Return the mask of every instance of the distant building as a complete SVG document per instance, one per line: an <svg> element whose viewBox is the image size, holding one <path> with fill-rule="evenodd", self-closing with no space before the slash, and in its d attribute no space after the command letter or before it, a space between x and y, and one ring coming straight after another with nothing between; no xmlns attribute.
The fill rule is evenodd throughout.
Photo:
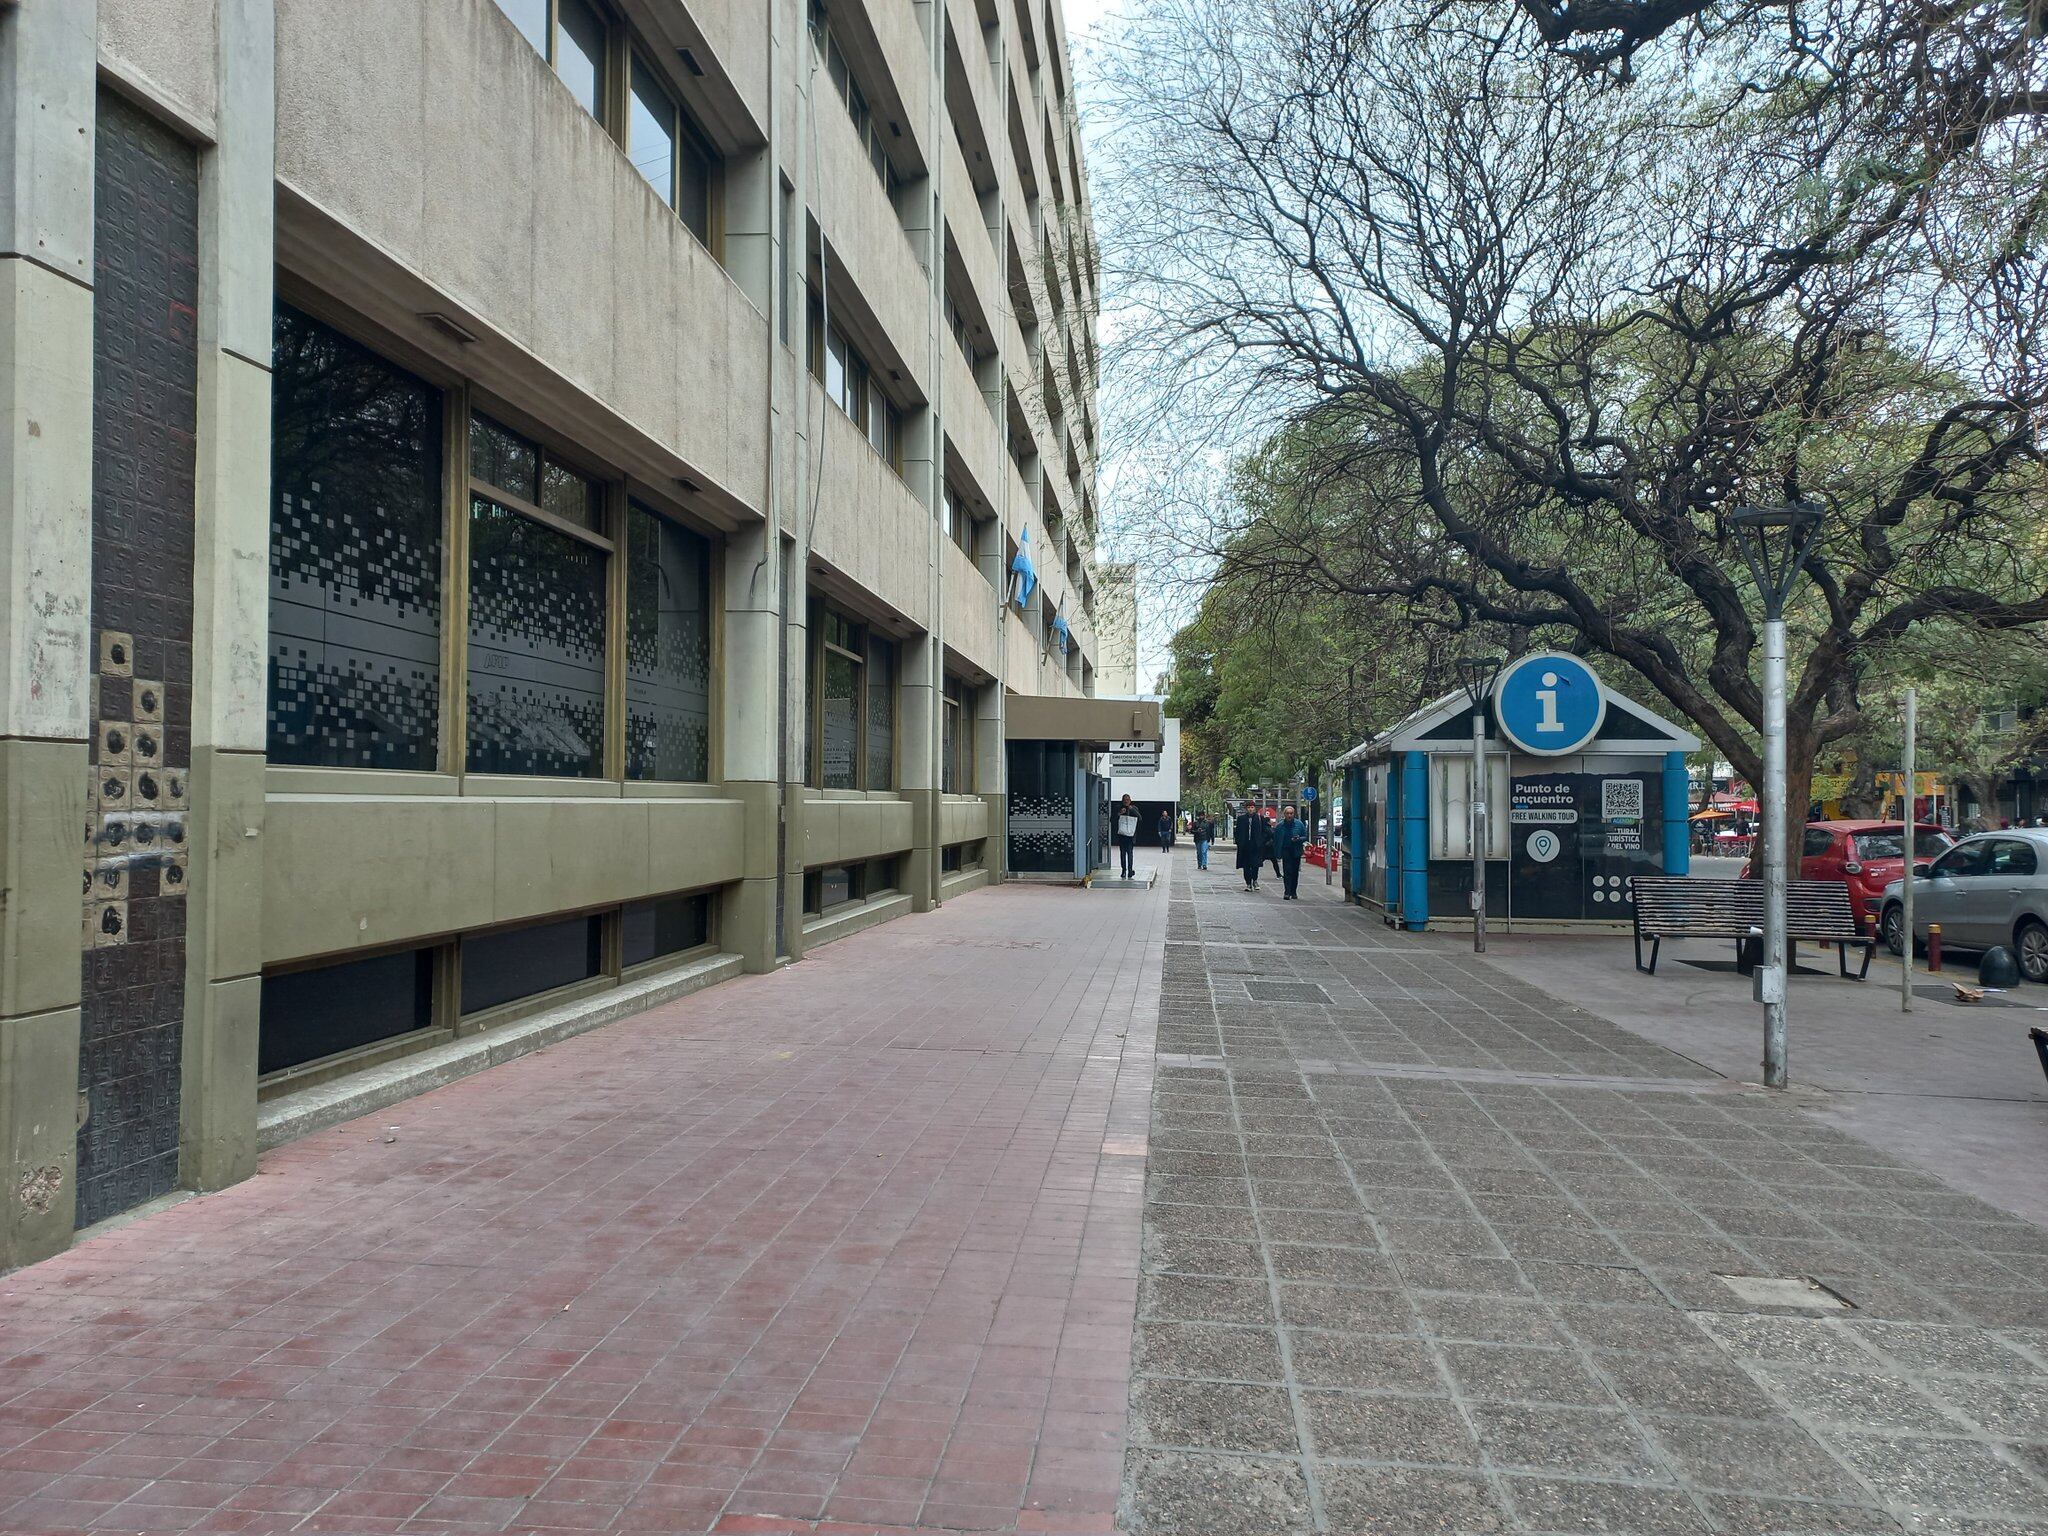
<svg viewBox="0 0 2048 1536"><path fill-rule="evenodd" d="M1095 690L1101 694L1121 697L1134 696L1139 692L1137 668L1138 615L1136 597L1136 568L1134 564L1104 565L1098 569L1099 588L1096 607L1096 631L1100 645Z"/></svg>

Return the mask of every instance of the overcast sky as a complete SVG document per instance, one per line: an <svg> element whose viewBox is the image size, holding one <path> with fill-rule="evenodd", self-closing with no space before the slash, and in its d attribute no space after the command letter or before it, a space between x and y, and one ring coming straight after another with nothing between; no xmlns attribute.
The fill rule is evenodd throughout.
<svg viewBox="0 0 2048 1536"><path fill-rule="evenodd" d="M1147 572L1140 568L1138 584L1139 626L1137 674L1139 691L1149 691L1170 658L1168 646L1172 627L1158 600L1159 594L1148 587ZM1129 8L1130 0L1063 0L1062 10L1071 46L1077 55L1085 51L1093 36ZM1095 167L1104 148L1099 138L1089 132L1088 69L1082 63L1074 70L1090 167ZM1105 510L1114 522L1115 465L1106 463L1099 467L1099 490ZM1108 557L1129 556L1131 552L1110 547L1104 551Z"/></svg>

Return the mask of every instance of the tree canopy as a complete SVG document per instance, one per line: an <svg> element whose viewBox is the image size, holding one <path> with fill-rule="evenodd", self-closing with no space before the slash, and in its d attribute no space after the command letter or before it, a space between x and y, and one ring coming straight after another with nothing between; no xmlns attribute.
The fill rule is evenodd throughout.
<svg viewBox="0 0 2048 1536"><path fill-rule="evenodd" d="M2042 448L2048 284L2040 219L2048 200L2040 7L1977 3L1692 4L1682 0L1446 5L1423 0L1142 0L1109 73L1117 164L1099 201L1127 325L1115 364L1173 426L1170 454L1197 466L1232 457L1251 468L1222 494L1160 497L1168 538L1225 586L1302 601L1307 593L1571 647L1628 668L1753 780L1760 775L1759 603L1729 520L1738 507L1817 503L1828 517L1794 610L1788 740L1795 806L1821 750L1864 730L1873 665L1924 626L1966 646L2048 619Z"/></svg>

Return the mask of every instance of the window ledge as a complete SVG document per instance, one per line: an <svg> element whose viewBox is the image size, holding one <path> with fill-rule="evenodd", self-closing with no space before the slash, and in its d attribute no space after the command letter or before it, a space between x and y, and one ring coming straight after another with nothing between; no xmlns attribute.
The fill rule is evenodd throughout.
<svg viewBox="0 0 2048 1536"><path fill-rule="evenodd" d="M739 954L715 953L554 1006L524 1018L407 1055L385 1065L276 1097L258 1106L258 1148L264 1152L302 1136L380 1110L450 1082L707 987L741 973L744 963Z"/></svg>
<svg viewBox="0 0 2048 1536"><path fill-rule="evenodd" d="M821 916L807 916L803 928L805 949L807 953L819 946L909 913L912 909L912 897L907 893L889 892L858 902L844 904Z"/></svg>

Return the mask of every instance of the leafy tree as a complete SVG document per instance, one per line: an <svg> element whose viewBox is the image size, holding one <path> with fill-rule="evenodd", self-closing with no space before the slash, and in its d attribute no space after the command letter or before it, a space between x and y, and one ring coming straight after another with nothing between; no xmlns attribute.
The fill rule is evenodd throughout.
<svg viewBox="0 0 2048 1536"><path fill-rule="evenodd" d="M2040 242L2048 189L2038 5L1740 5L1725 14L1665 0L1449 5L1406 0L1142 0L1111 73L1117 171L1100 196L1132 325L1117 364L1171 422L1177 462L1241 439L1249 421L1291 425L1260 456L1287 494L1169 501L1181 547L1244 587L1394 605L1612 659L1658 692L1752 782L1761 780L1758 604L1729 517L1739 505L1816 502L1829 516L1793 613L1788 805L1803 807L1817 754L1863 729L1871 664L1922 625L1981 637L2048 619L2041 527L2048 283Z"/></svg>

